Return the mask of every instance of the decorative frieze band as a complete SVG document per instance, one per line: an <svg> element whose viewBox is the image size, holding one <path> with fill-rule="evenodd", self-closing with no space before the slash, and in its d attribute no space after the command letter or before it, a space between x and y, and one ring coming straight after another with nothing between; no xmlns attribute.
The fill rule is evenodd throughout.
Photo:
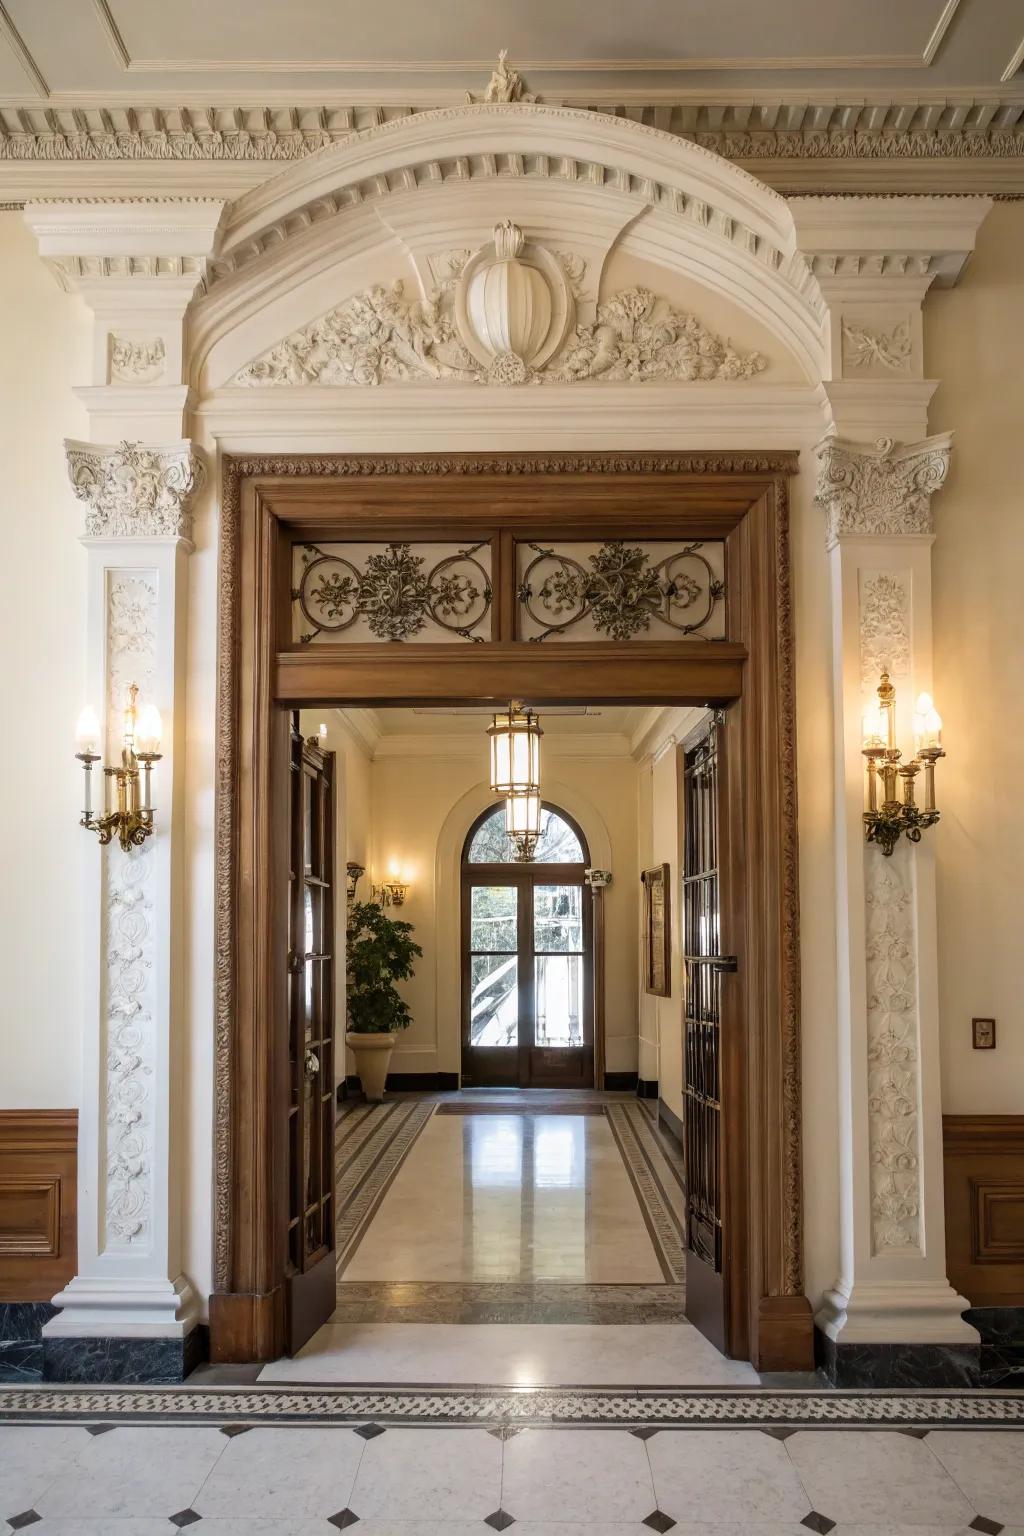
<svg viewBox="0 0 1024 1536"><path fill-rule="evenodd" d="M896 444L892 439L880 438L871 446L828 437L817 448L819 467L815 501L826 510L828 547L832 548L842 535L870 535L930 534L933 529L930 497L944 484L949 465L951 434L940 434L913 444Z"/></svg>
<svg viewBox="0 0 1024 1536"><path fill-rule="evenodd" d="M170 536L190 538L192 519L190 504L205 480L204 465L187 439L167 446L125 442L110 448L65 439L68 470L75 496L87 505L85 534L92 537L147 537Z"/></svg>

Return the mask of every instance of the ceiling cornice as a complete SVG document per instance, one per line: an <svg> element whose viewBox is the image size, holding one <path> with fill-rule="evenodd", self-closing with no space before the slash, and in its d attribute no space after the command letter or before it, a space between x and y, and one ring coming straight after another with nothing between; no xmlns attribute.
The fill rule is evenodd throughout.
<svg viewBox="0 0 1024 1536"><path fill-rule="evenodd" d="M782 192L968 191L1024 195L1024 91L1014 89L958 90L900 100L885 92L858 93L852 101L816 92L751 93L664 91L563 93L548 103L623 118L682 137L719 154ZM464 94L452 89L428 92L378 92L361 100L356 94L339 103L269 100L262 106L137 105L100 101L0 103L0 197L45 196L74 169L75 181L101 180L106 191L179 190L183 175L195 190L236 196L282 168L367 129L465 99Z"/></svg>

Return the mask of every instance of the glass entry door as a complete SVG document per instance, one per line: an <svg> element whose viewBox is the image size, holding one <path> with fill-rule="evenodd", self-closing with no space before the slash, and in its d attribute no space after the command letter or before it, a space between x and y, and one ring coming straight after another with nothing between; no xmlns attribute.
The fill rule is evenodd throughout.
<svg viewBox="0 0 1024 1536"><path fill-rule="evenodd" d="M584 880L588 854L580 832L563 813L546 806L536 860L529 864L513 863L505 836L503 810L500 806L479 820L468 837L463 862L463 1082L468 1086L519 1086L592 1087L593 1063L591 897Z"/></svg>

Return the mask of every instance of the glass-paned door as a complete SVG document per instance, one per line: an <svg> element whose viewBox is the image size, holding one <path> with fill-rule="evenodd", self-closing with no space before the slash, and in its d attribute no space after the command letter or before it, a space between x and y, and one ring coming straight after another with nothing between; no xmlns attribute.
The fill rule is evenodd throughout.
<svg viewBox="0 0 1024 1536"><path fill-rule="evenodd" d="M468 837L463 865L463 1081L469 1085L591 1087L593 1079L592 966L592 899L583 879L588 857L580 832L563 813L545 806L536 860L529 864L514 863L504 829L503 809L499 807L481 818Z"/></svg>
<svg viewBox="0 0 1024 1536"><path fill-rule="evenodd" d="M317 739L303 740L296 715L291 730L290 784L291 792L288 988L290 1093L289 1112L288 1328L290 1352L295 1352L328 1317L335 1305L334 1114L334 754L321 750Z"/></svg>

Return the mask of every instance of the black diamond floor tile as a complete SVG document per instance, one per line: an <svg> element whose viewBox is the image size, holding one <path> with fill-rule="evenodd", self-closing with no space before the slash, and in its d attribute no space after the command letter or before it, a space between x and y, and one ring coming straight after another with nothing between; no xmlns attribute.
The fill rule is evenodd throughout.
<svg viewBox="0 0 1024 1536"><path fill-rule="evenodd" d="M485 1518L485 1523L496 1531L503 1531L515 1523L514 1517L503 1509L499 1509L494 1512Z"/></svg>
<svg viewBox="0 0 1024 1536"><path fill-rule="evenodd" d="M634 1428L629 1431L634 1437L646 1441L658 1433L658 1428L654 1426L643 1426Z"/></svg>
<svg viewBox="0 0 1024 1536"><path fill-rule="evenodd" d="M327 1518L328 1523L339 1530L343 1530L358 1523L359 1517L348 1507Z"/></svg>
<svg viewBox="0 0 1024 1536"><path fill-rule="evenodd" d="M660 1510L655 1510L642 1521L643 1524L658 1533L664 1533L676 1526L676 1521Z"/></svg>
<svg viewBox="0 0 1024 1536"><path fill-rule="evenodd" d="M370 1422L356 1427L353 1432L368 1441L387 1432L384 1426L374 1422Z"/></svg>
<svg viewBox="0 0 1024 1536"><path fill-rule="evenodd" d="M116 1426L109 1424L96 1424L86 1426L86 1432L94 1437L103 1435L113 1431Z"/></svg>
<svg viewBox="0 0 1024 1536"><path fill-rule="evenodd" d="M809 1530L823 1536L834 1529L836 1522L819 1512L813 1510L799 1522Z"/></svg>
<svg viewBox="0 0 1024 1536"><path fill-rule="evenodd" d="M494 1438L504 1442L509 1440L522 1432L522 1426L503 1424L487 1430L486 1432Z"/></svg>
<svg viewBox="0 0 1024 1536"><path fill-rule="evenodd" d="M180 1529L183 1529L201 1521L202 1518L194 1509L188 1508L169 1517L171 1523Z"/></svg>
<svg viewBox="0 0 1024 1536"><path fill-rule="evenodd" d="M226 1437L233 1438L244 1434L250 1431L253 1426L248 1424L228 1424L219 1427L220 1433Z"/></svg>
<svg viewBox="0 0 1024 1536"><path fill-rule="evenodd" d="M929 1432L927 1429L918 1427L900 1427L897 1432L911 1438L920 1439L924 1439Z"/></svg>
<svg viewBox="0 0 1024 1536"><path fill-rule="evenodd" d="M760 1426L762 1432L778 1441L783 1442L785 1441L797 1432L794 1428L782 1426L767 1426Z"/></svg>
<svg viewBox="0 0 1024 1536"><path fill-rule="evenodd" d="M30 1509L16 1515L7 1517L7 1523L12 1530L20 1530L40 1522L42 1518L34 1509Z"/></svg>
<svg viewBox="0 0 1024 1536"><path fill-rule="evenodd" d="M969 1529L977 1532L984 1533L984 1536L998 1536L1004 1529L1003 1524L979 1515L970 1524Z"/></svg>

